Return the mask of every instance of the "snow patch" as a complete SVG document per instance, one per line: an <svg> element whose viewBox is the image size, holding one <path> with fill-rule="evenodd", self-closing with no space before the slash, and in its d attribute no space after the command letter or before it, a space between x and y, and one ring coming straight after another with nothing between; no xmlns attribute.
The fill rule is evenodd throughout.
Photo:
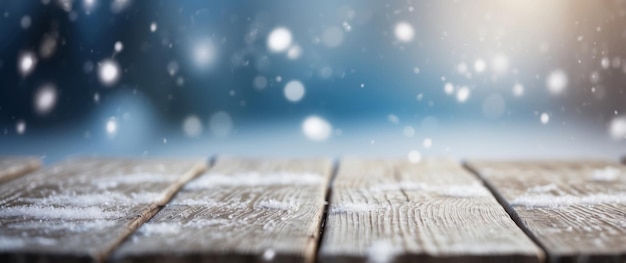
<svg viewBox="0 0 626 263"><path fill-rule="evenodd" d="M361 203L348 203L344 204L339 204L331 206L329 212L330 214L349 213L371 212L372 211L386 210L390 208L383 204Z"/></svg>
<svg viewBox="0 0 626 263"><path fill-rule="evenodd" d="M621 172L619 169L609 166L606 167L602 169L597 169L593 171L591 178L591 180L595 181L604 182L608 182L617 180Z"/></svg>
<svg viewBox="0 0 626 263"><path fill-rule="evenodd" d="M534 193L546 193L552 191L558 191L558 186L557 186L554 184L549 184L545 185L541 185L532 187L527 189L527 192Z"/></svg>
<svg viewBox="0 0 626 263"><path fill-rule="evenodd" d="M101 189L113 188L122 185L144 184L147 183L166 183L174 181L179 177L177 176L160 174L148 173L135 173L131 174L115 176L107 178L101 178L93 179L92 181L94 185Z"/></svg>
<svg viewBox="0 0 626 263"><path fill-rule="evenodd" d="M196 218L186 223L178 222L161 222L157 223L149 222L141 226L139 230L139 233L144 236L165 235L175 235L179 234L182 230L190 228L200 229L209 226L213 226L217 225L226 226L236 227L236 226L247 222L242 221L231 220L225 219L200 219Z"/></svg>
<svg viewBox="0 0 626 263"><path fill-rule="evenodd" d="M104 193L88 194L65 194L49 196L44 198L20 198L20 201L29 202L44 205L48 205L61 204L81 207L85 207L103 205L124 205L145 204L154 202L162 197L161 193L146 192L142 193L132 193L128 196L119 193L109 192Z"/></svg>
<svg viewBox="0 0 626 263"><path fill-rule="evenodd" d="M83 219L93 219L116 218L124 217L123 213L116 211L105 211L96 207L86 207L82 208L76 207L65 207L43 206L32 205L28 206L4 207L0 209L0 217L4 218L9 217L28 217L47 220L48 219L62 219L66 220Z"/></svg>
<svg viewBox="0 0 626 263"><path fill-rule="evenodd" d="M373 192L394 191L402 190L407 191L422 191L450 197L468 197L489 196L490 192L480 184L477 183L468 185L458 185L438 186L434 186L421 183L407 182L402 182L398 183L390 183L377 185L369 188L369 191Z"/></svg>
<svg viewBox="0 0 626 263"><path fill-rule="evenodd" d="M46 224L46 231L58 231L81 232L85 232L93 230L100 230L114 226L118 223L110 220L84 220L86 221L55 222L52 224ZM42 224L38 221L35 222L31 221L25 221L17 224L12 224L7 226L8 228L15 229L25 230L32 229L40 229Z"/></svg>
<svg viewBox="0 0 626 263"><path fill-rule="evenodd" d="M296 211L298 210L300 205L298 202L292 201L288 201L268 200L263 200L256 206L259 208L263 208L281 210L292 210Z"/></svg>
<svg viewBox="0 0 626 263"><path fill-rule="evenodd" d="M0 237L0 250L8 250L17 249L25 247L38 246L51 246L56 245L57 241L56 240L44 237Z"/></svg>
<svg viewBox="0 0 626 263"><path fill-rule="evenodd" d="M538 207L557 207L575 205L588 205L607 204L626 203L626 193L619 193L617 194L596 194L581 196L565 195L557 196L544 194L534 195L524 195L512 200L511 205L515 206Z"/></svg>
<svg viewBox="0 0 626 263"><path fill-rule="evenodd" d="M321 175L312 173L283 173L264 174L257 172L250 172L231 175L215 174L209 174L208 176L204 176L193 181L185 186L185 189L199 189L226 186L258 186L281 185L312 185L319 184L323 182Z"/></svg>
<svg viewBox="0 0 626 263"><path fill-rule="evenodd" d="M180 232L182 228L180 223L150 223L148 224L144 224L139 230L139 232L143 235L150 235L171 234L175 234Z"/></svg>

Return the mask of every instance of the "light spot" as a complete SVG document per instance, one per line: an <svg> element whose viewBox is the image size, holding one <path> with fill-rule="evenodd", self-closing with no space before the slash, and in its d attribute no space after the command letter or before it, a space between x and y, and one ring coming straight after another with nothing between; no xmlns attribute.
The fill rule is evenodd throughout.
<svg viewBox="0 0 626 263"><path fill-rule="evenodd" d="M234 126L233 120L230 115L226 112L222 111L218 111L212 115L209 121L209 127L213 134L219 137L224 137L228 136L231 132Z"/></svg>
<svg viewBox="0 0 626 263"><path fill-rule="evenodd" d="M50 57L55 53L57 45L57 36L52 34L45 34L40 45L39 52L40 56L45 59Z"/></svg>
<svg viewBox="0 0 626 263"><path fill-rule="evenodd" d="M396 125L399 124L400 120L399 119L396 115L392 114L390 114L387 116L387 120L391 123Z"/></svg>
<svg viewBox="0 0 626 263"><path fill-rule="evenodd" d="M113 117L112 117L108 119L106 123L105 128L107 135L112 138L113 136L114 138L118 131L118 126L117 119Z"/></svg>
<svg viewBox="0 0 626 263"><path fill-rule="evenodd" d="M292 48L291 46L287 52L287 58L293 60L299 59L302 54L302 48L298 45L293 45Z"/></svg>
<svg viewBox="0 0 626 263"><path fill-rule="evenodd" d="M268 82L266 78L264 76L258 75L260 76L256 76L253 80L253 87L256 89L261 90L266 88Z"/></svg>
<svg viewBox="0 0 626 263"><path fill-rule="evenodd" d="M412 25L406 22L400 22L396 24L394 29L394 33L397 39L402 42L409 42L413 40L414 36L415 33L413 28Z"/></svg>
<svg viewBox="0 0 626 263"><path fill-rule="evenodd" d="M330 123L324 119L320 117L314 115L306 118L303 122L301 127L304 134L309 140L318 141L324 141L328 139L332 133L332 127Z"/></svg>
<svg viewBox="0 0 626 263"><path fill-rule="evenodd" d="M120 75L120 71L119 66L115 61L111 60L104 60L99 64L98 73L101 83L106 86L111 86L115 84L116 84L119 79Z"/></svg>
<svg viewBox="0 0 626 263"><path fill-rule="evenodd" d="M32 22L31 17L27 15L25 16L23 16L20 21L20 26L21 24L22 29L27 29L31 26Z"/></svg>
<svg viewBox="0 0 626 263"><path fill-rule="evenodd" d="M617 140L626 140L626 116L619 116L612 119L609 125L609 133L612 139Z"/></svg>
<svg viewBox="0 0 626 263"><path fill-rule="evenodd" d="M493 94L489 96L483 101L482 110L484 116L491 119L496 119L501 117L504 113L506 109L506 103L504 99L501 95L497 94Z"/></svg>
<svg viewBox="0 0 626 263"><path fill-rule="evenodd" d="M263 256L263 260L268 261L272 261L274 259L275 255L275 251L271 249L268 249L264 251Z"/></svg>
<svg viewBox="0 0 626 263"><path fill-rule="evenodd" d="M120 52L123 50L123 43L121 41L117 41L116 43L115 41L114 48L115 52L119 53Z"/></svg>
<svg viewBox="0 0 626 263"><path fill-rule="evenodd" d="M324 45L329 48L334 48L338 46L343 42L344 38L344 34L342 30L337 27L332 26L327 28L326 28L322 34L321 40Z"/></svg>
<svg viewBox="0 0 626 263"><path fill-rule="evenodd" d="M26 123L22 120L18 120L16 124L16 130L17 134L21 135L25 133L26 129Z"/></svg>
<svg viewBox="0 0 626 263"><path fill-rule="evenodd" d="M480 73L484 72L486 68L486 62L482 59L477 59L474 64L474 68L475 72Z"/></svg>
<svg viewBox="0 0 626 263"><path fill-rule="evenodd" d="M268 36L267 41L267 46L270 51L277 53L286 51L291 45L292 41L292 35L288 28L282 27L277 27L272 30Z"/></svg>
<svg viewBox="0 0 626 263"><path fill-rule="evenodd" d="M548 113L545 113L545 112L540 115L540 119L541 123L545 125L546 124L550 121L550 115L549 117Z"/></svg>
<svg viewBox="0 0 626 263"><path fill-rule="evenodd" d="M516 83L513 87L513 92L514 96L519 97L523 95L524 93L524 86L522 84Z"/></svg>
<svg viewBox="0 0 626 263"><path fill-rule="evenodd" d="M551 93L556 95L562 93L566 88L568 84L568 78L566 72L562 70L558 69L553 71L551 71L546 80L546 84L549 91Z"/></svg>
<svg viewBox="0 0 626 263"><path fill-rule="evenodd" d="M449 82L447 82L446 84L445 82L444 88L444 92L449 95L453 94L454 93L454 89L455 89L453 84Z"/></svg>
<svg viewBox="0 0 626 263"><path fill-rule="evenodd" d="M203 130L203 126L202 121L198 117L194 115L190 115L185 118L183 122L183 130L186 136L191 137L195 137L199 136L202 132Z"/></svg>
<svg viewBox="0 0 626 263"><path fill-rule="evenodd" d="M114 13L118 13L126 9L130 4L131 0L113 0L111 4L111 11Z"/></svg>
<svg viewBox="0 0 626 263"><path fill-rule="evenodd" d="M509 65L508 58L503 54L497 54L492 60L492 68L495 73L500 74L505 73L508 69Z"/></svg>
<svg viewBox="0 0 626 263"><path fill-rule="evenodd" d="M287 83L284 88L284 94L288 101L295 103L299 101L304 97L305 93L305 88L303 84L299 81L295 80L292 80Z"/></svg>
<svg viewBox="0 0 626 263"><path fill-rule="evenodd" d="M46 84L37 90L35 96L34 101L35 111L41 115L45 115L52 111L56 104L57 98L57 92L55 86L50 84Z"/></svg>
<svg viewBox="0 0 626 263"><path fill-rule="evenodd" d="M208 39L196 41L193 45L191 52L191 56L196 65L200 67L205 67L213 64L217 57L216 49L212 41Z"/></svg>
<svg viewBox="0 0 626 263"><path fill-rule="evenodd" d="M407 156L409 162L414 163L418 163L420 162L422 158L421 153L417 150L410 150Z"/></svg>
<svg viewBox="0 0 626 263"><path fill-rule="evenodd" d="M84 3L84 7L87 12L91 11L94 7L96 3L96 0L84 0L83 3Z"/></svg>
<svg viewBox="0 0 626 263"><path fill-rule="evenodd" d="M470 94L470 90L467 86L463 86L459 88L456 93L456 98L458 102L463 103L469 98Z"/></svg>
<svg viewBox="0 0 626 263"><path fill-rule="evenodd" d="M432 144L432 139L428 138L425 138L423 142L423 146L425 149L429 149L431 148L433 143Z"/></svg>
<svg viewBox="0 0 626 263"><path fill-rule="evenodd" d="M25 52L20 55L20 57L18 61L18 68L22 76L26 76L30 74L34 69L37 63L37 58L36 58L34 53L30 52Z"/></svg>
<svg viewBox="0 0 626 263"><path fill-rule="evenodd" d="M170 61L167 65L166 67L167 71L170 76L174 76L178 71L179 70L179 66L177 62L175 61Z"/></svg>
<svg viewBox="0 0 626 263"><path fill-rule="evenodd" d="M152 22L150 25L150 31L152 32L156 32L157 30L157 26L156 22Z"/></svg>
<svg viewBox="0 0 626 263"><path fill-rule="evenodd" d="M467 64L463 62L457 65L457 69L458 73L462 75L466 73L468 69Z"/></svg>
<svg viewBox="0 0 626 263"><path fill-rule="evenodd" d="M330 67L326 66L326 67L321 68L319 73L321 78L326 79L332 77L333 71L334 70Z"/></svg>
<svg viewBox="0 0 626 263"><path fill-rule="evenodd" d="M405 126L403 130L403 133L405 137L410 138L414 136L415 132L414 128L411 126Z"/></svg>
<svg viewBox="0 0 626 263"><path fill-rule="evenodd" d="M601 60L601 65L603 69L608 69L610 66L610 59L607 57L603 57Z"/></svg>

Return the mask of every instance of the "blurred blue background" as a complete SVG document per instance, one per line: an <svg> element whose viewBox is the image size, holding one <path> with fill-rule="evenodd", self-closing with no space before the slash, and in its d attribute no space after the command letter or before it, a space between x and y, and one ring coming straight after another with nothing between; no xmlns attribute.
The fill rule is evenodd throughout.
<svg viewBox="0 0 626 263"><path fill-rule="evenodd" d="M4 0L0 2L0 155L42 155L50 163L70 155L181 156L224 154L267 156L338 156L348 155L401 157L418 162L422 156L445 155L460 158L559 158L620 157L626 149L626 1L525 1L517 0L495 1L272 1Z"/></svg>

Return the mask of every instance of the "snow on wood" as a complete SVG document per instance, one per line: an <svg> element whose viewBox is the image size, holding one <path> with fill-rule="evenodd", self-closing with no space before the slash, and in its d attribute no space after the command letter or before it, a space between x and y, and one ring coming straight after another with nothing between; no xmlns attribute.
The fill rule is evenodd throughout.
<svg viewBox="0 0 626 263"><path fill-rule="evenodd" d="M212 169L191 182L167 205L125 242L115 254L114 259L119 261L156 259L169 261L202 260L244 260L248 261L281 260L300 262L312 262L316 248L324 207L326 191L333 163L328 159L296 159L286 160L268 159L218 158Z"/></svg>
<svg viewBox="0 0 626 263"><path fill-rule="evenodd" d="M82 219L117 219L125 215L119 211L106 211L99 207L60 207L36 205L29 205L27 206L9 206L3 207L0 211L0 217L5 218L17 217L24 218L45 220L52 219L63 219L67 220Z"/></svg>
<svg viewBox="0 0 626 263"><path fill-rule="evenodd" d="M483 261L506 260L520 262L538 262L541 258L541 251L515 224L486 188L475 178L454 161L437 159L425 159L418 163L400 160L365 160L349 158L341 161L334 183L319 257L321 262L346 260L352 262L376 262L417 261L425 259L429 261L445 261L451 258L462 258L466 261Z"/></svg>
<svg viewBox="0 0 626 263"><path fill-rule="evenodd" d="M619 194L597 194L577 196L575 195L549 195L545 194L531 195L523 195L511 201L509 205L515 206L538 207L558 207L576 205L580 205L584 206L604 204L626 204L626 193L621 193Z"/></svg>
<svg viewBox="0 0 626 263"><path fill-rule="evenodd" d="M286 185L317 185L324 181L323 175L311 173L299 173L279 172L272 174L262 174L256 171L228 175L220 174L213 174L199 178L192 183L185 186L186 190L207 188L222 187L255 186Z"/></svg>
<svg viewBox="0 0 626 263"><path fill-rule="evenodd" d="M490 196L489 191L479 183L476 183L468 185L442 185L438 186L425 184L426 183L402 182L397 183L385 183L367 188L368 191L376 192L395 191L421 191L444 196L453 197L461 197L484 196Z"/></svg>
<svg viewBox="0 0 626 263"><path fill-rule="evenodd" d="M520 224L540 242L550 257L557 261L587 261L591 262L610 261L619 262L626 254L626 183L626 178L622 175L626 170L625 166L609 161L533 161L519 162L476 161L468 163L503 200L511 208Z"/></svg>
<svg viewBox="0 0 626 263"><path fill-rule="evenodd" d="M18 177L24 175L37 169L41 166L41 162L39 158L31 157L0 157L0 183L8 181Z"/></svg>
<svg viewBox="0 0 626 263"><path fill-rule="evenodd" d="M591 179L595 181L604 181L609 182L617 180L620 175L622 174L619 169L616 168L611 166L607 166L601 169L596 169L593 171Z"/></svg>
<svg viewBox="0 0 626 263"><path fill-rule="evenodd" d="M102 260L123 239L139 225L150 217L158 206L164 204L185 182L190 180L206 167L202 159L187 160L113 159L85 158L69 160L48 168L8 182L0 186L0 252L18 260L26 259L27 255L39 255L44 259L49 256L62 261L85 257L90 257L95 260ZM104 181L109 187L101 187Z"/></svg>

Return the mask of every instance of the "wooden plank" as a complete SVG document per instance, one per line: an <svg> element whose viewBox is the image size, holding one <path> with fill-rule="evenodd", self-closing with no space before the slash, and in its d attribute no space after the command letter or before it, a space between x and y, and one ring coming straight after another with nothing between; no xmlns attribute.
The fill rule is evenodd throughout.
<svg viewBox="0 0 626 263"><path fill-rule="evenodd" d="M440 159L425 160L416 164L398 160L366 160L349 158L341 161L338 173L333 185L327 219L319 257L322 262L497 262L539 262L542 258L542 252L519 228L480 181L452 160Z"/></svg>
<svg viewBox="0 0 626 263"><path fill-rule="evenodd" d="M10 157L6 156L4 157L0 157L0 184L26 174L40 168L41 162L39 158L33 157Z"/></svg>
<svg viewBox="0 0 626 263"><path fill-rule="evenodd" d="M114 255L114 260L126 262L133 261L189 262L194 260L204 262L228 262L272 260L279 262L313 262L318 240L328 182L331 174L332 162L328 159L294 159L290 160L266 159L219 158L211 170L185 186L170 203L151 220L141 227Z"/></svg>
<svg viewBox="0 0 626 263"><path fill-rule="evenodd" d="M547 161L507 162L473 161L467 165L476 171L497 194L502 203L507 207L520 226L542 245L552 261L567 262L626 262L626 167L616 162L602 161Z"/></svg>
<svg viewBox="0 0 626 263"><path fill-rule="evenodd" d="M83 261L102 261L125 238L163 206L181 186L205 169L206 163L203 159L185 160L134 159L78 158L63 162L52 167L18 178L0 186L0 262L29 262L52 261L64 262Z"/></svg>

